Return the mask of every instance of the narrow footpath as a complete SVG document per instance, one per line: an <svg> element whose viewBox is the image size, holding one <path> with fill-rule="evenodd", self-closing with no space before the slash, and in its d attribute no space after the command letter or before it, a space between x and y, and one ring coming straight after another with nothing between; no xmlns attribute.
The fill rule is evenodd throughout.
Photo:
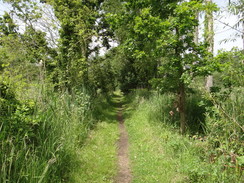
<svg viewBox="0 0 244 183"><path fill-rule="evenodd" d="M132 179L132 176L130 168L129 154L128 145L129 147L128 138L128 134L125 127L123 117L123 109L119 107L117 117L119 124L119 129L120 135L118 143L118 174L116 178L116 183L130 183Z"/></svg>

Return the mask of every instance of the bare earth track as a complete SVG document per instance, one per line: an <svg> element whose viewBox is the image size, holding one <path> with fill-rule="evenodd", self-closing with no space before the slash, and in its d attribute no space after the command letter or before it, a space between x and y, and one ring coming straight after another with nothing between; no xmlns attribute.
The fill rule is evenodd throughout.
<svg viewBox="0 0 244 183"><path fill-rule="evenodd" d="M121 107L118 111L118 113L117 117L119 122L119 126L120 136L118 143L118 173L116 179L116 183L130 183L132 179L132 176L131 171L129 166L129 162L128 145L129 147L128 140L128 134L125 128L124 122L122 114L122 109Z"/></svg>

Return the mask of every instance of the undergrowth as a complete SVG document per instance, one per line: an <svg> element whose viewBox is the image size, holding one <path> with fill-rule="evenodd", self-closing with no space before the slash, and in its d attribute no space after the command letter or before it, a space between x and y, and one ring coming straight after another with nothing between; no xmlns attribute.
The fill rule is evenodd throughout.
<svg viewBox="0 0 244 183"><path fill-rule="evenodd" d="M132 102L128 107L127 116L129 119L125 121L129 133L130 143L130 153L132 170L134 175L133 182L193 182L202 182L206 183L221 182L242 182L243 178L243 173L241 169L241 164L236 162L242 157L240 151L235 162L231 162L231 157L226 153L217 154L219 147L223 146L213 147L212 139L217 137L221 144L227 142L232 142L227 139L223 140L215 135L223 135L227 131L218 127L217 129L209 125L209 110L216 105L209 105L209 99L202 100L192 99L188 105L188 109L199 104L202 111L200 111L204 118L206 125L204 125L205 130L200 129L199 133L195 132L199 125L192 131L188 126L189 135L183 136L179 135L176 110L172 116L172 105L174 97L169 94L160 95L152 92L150 96L143 97L144 91L137 91L128 97ZM215 115L221 124L222 118ZM190 119L200 119L192 115ZM236 148L243 152L240 145ZM228 130L233 131L233 126ZM240 143L240 139L235 139ZM216 125L216 121L212 125ZM194 123L190 124L194 127ZM225 137L229 137L226 133ZM227 152L231 152L229 148ZM211 120L216 119L211 117ZM206 100L208 103L204 103Z"/></svg>
<svg viewBox="0 0 244 183"><path fill-rule="evenodd" d="M71 94L66 92L60 93L56 93L51 90L42 90L38 92L38 96L33 99L25 100L19 98L14 94L16 93L13 87L7 83L2 82L0 86L1 87L0 104L0 141L0 182L5 183L9 182L13 183L24 182L28 183L61 182L67 182L70 178L70 174L79 159L77 159L77 148L81 147L85 140L90 129L94 128L97 120L94 116L98 109L100 104L99 99L92 100L86 90L82 89L76 90Z"/></svg>

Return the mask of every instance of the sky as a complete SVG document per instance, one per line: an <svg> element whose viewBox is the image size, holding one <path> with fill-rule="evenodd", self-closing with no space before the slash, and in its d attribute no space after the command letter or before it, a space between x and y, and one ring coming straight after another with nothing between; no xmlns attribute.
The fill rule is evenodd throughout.
<svg viewBox="0 0 244 183"><path fill-rule="evenodd" d="M214 16L215 21L214 22L214 30L215 34L214 39L215 43L214 48L215 55L219 49L231 50L232 47L236 47L243 48L243 43L241 38L236 38L234 34L238 33L237 31L230 28L231 27L226 26L218 21L219 20L222 22L229 24L231 26L235 25L236 22L238 22L237 16L231 15L225 11L224 12ZM227 10L226 6L228 5L228 1L230 0L213 0L220 8L222 10ZM235 41L230 41L226 43L222 43L221 45L221 41L224 39L235 39L237 40Z"/></svg>
<svg viewBox="0 0 244 183"><path fill-rule="evenodd" d="M214 30L215 34L214 39L214 53L217 54L218 50L222 49L230 51L232 47L236 47L241 48L243 47L243 43L241 38L236 37L235 34L238 33L236 30L234 30L220 22L219 21L223 22L232 26L237 22L237 17L233 15L230 15L227 11L223 11L228 9L226 7L227 5L229 0L213 0L213 2L217 4L223 12L221 14L220 12L214 15L214 20L215 18L214 25ZM4 12L5 11L9 11L10 9L10 7L2 2L2 0L0 0L0 14L1 16ZM234 41L229 41L225 43L224 42L220 43L225 39L237 39ZM203 27L199 28L203 30Z"/></svg>

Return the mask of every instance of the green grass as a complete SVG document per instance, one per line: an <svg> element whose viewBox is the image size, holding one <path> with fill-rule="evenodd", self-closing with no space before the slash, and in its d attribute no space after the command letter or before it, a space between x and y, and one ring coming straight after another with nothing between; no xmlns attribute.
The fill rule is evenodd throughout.
<svg viewBox="0 0 244 183"><path fill-rule="evenodd" d="M42 100L38 101L33 115L25 115L21 113L17 116L19 121L28 117L30 129L34 129L26 134L20 133L14 136L10 136L2 126L2 121L0 121L0 133L9 135L2 137L4 141L0 143L0 182L5 183L9 182L14 183L22 182L39 183L44 183L53 182L51 183L68 182L76 173L76 171L85 170L90 168L84 166L84 159L80 155L84 149L85 154L90 155L95 162L94 167L99 163L104 163L110 167L115 163L114 157L116 156L115 149L115 142L117 138L118 131L116 125L116 108L110 104L110 100L102 96L90 101L90 97L83 91L78 91L72 95L65 93L59 94L49 93L49 95L42 94ZM103 145L101 141L97 141L97 147L101 147L99 154L97 149L92 149L88 142L90 139L86 141L88 134L99 140L105 139ZM106 176L113 176L100 168L99 171ZM92 153L96 153L100 159L96 159L90 154L88 148ZM14 139L19 143L13 142ZM35 122L36 126L31 124ZM95 144L94 140L90 142ZM111 172L113 170L106 168ZM99 121L101 118L103 122ZM93 131L89 133L92 129ZM98 181L100 182L100 177Z"/></svg>
<svg viewBox="0 0 244 183"><path fill-rule="evenodd" d="M97 117L102 120L97 125L89 134L89 136L85 143L82 147L77 149L77 158L78 160L76 165L73 169L70 176L71 178L70 183L108 183L113 182L117 172L117 143L119 136L118 124L116 116L117 114L117 108L122 100L120 93L115 93L113 97L105 99L99 101L100 104L96 111Z"/></svg>
<svg viewBox="0 0 244 183"><path fill-rule="evenodd" d="M171 109L173 96L167 95L160 95L144 90L137 90L134 95L123 97L121 93L117 92L111 97L100 96L91 102L90 98L84 91L78 92L72 96L66 93L59 95L50 95L43 97L35 113L31 115L24 114L16 116L38 124L31 127L34 131L23 138L23 134L15 137L19 143L15 144L11 136L5 138L0 147L0 182L27 183L57 183L61 182L80 183L108 183L113 182L117 172L117 141L119 137L118 123L116 116L118 108L123 104L125 109L124 117L129 136L131 165L134 183L176 182L209 183L218 182L216 183L242 182L240 169L228 168L224 165L231 166L229 154L222 150L225 144L218 135L224 132L221 128L211 128L214 130L205 142L185 136L178 135L177 118L168 115ZM225 103L224 108L237 116L238 121L242 121L243 100L240 96L237 101L234 97L232 102ZM214 118L210 114L206 120L213 120L214 124L222 125L221 115ZM211 136L221 142L219 148L214 149L209 141ZM236 139L239 144L229 144L226 149L231 151L234 147L242 153L240 147L240 140ZM216 160L210 160L212 154L216 156ZM235 126L227 121L223 124ZM4 131L0 124L0 132Z"/></svg>
<svg viewBox="0 0 244 183"><path fill-rule="evenodd" d="M136 183L145 182L149 183L162 182L173 182L177 180L182 180L186 177L179 172L176 172L179 167L177 163L178 159L173 154L169 153L169 149L164 149L166 148L165 144L171 138L173 138L172 134L159 126L154 126L149 123L148 117L148 113L146 108L143 109L141 108L132 115L130 119L125 121L128 131L129 135L131 164L132 168L133 176L133 182Z"/></svg>
<svg viewBox="0 0 244 183"><path fill-rule="evenodd" d="M184 136L179 135L178 131L172 123L168 121L172 120L168 114L167 108L170 101L171 96L163 95L153 95L148 99L135 97L134 103L128 106L138 106L133 110L128 107L126 125L129 134L130 152L131 164L133 175L133 183L139 183L143 182L152 183L158 182L173 183L179 182L194 183L210 183L217 182L222 183L237 182L241 182L241 178L236 174L234 169L224 169L224 162L220 161L215 163L210 161L209 155L212 150L207 141L202 141Z"/></svg>
<svg viewBox="0 0 244 183"><path fill-rule="evenodd" d="M114 178L117 172L117 154L116 143L118 139L118 126L116 123L102 122L97 125L97 127L90 133L89 138L81 149L77 150L77 159L79 159L76 167L73 167L74 171L71 175L70 183L108 183L113 182L113 178Z"/></svg>

